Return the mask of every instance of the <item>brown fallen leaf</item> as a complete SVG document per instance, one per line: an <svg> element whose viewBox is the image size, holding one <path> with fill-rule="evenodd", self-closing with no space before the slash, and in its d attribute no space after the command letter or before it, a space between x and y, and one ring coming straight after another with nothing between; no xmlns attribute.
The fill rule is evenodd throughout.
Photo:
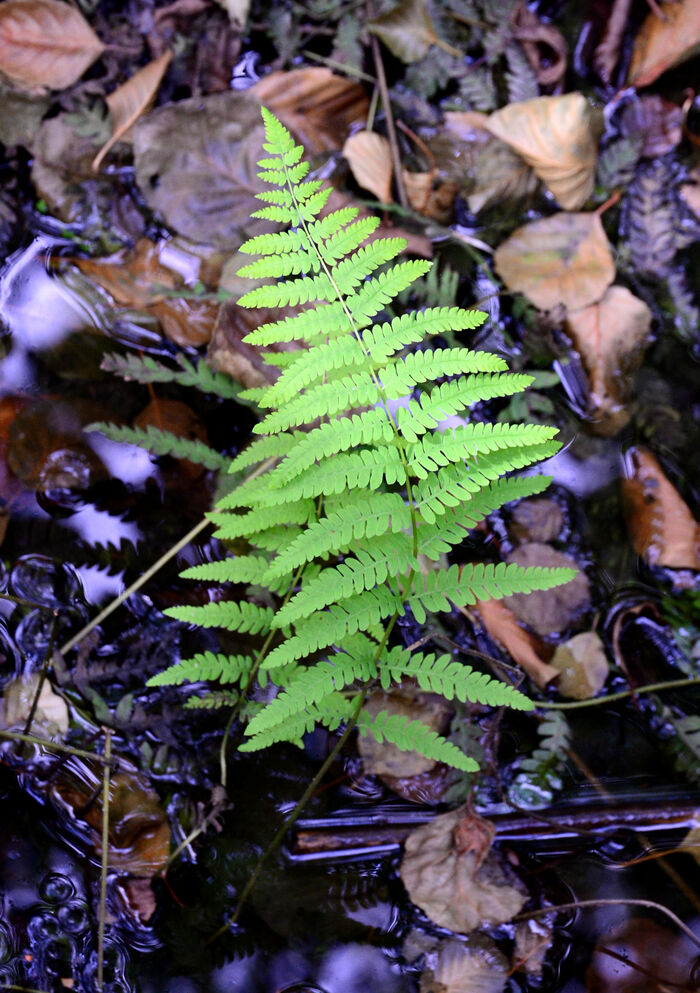
<svg viewBox="0 0 700 993"><path fill-rule="evenodd" d="M92 169L97 172L102 161L114 144L125 139L127 132L139 117L150 109L167 68L172 59L172 53L168 51L138 71L128 80L107 96L106 101L111 116L113 133L92 161Z"/></svg>
<svg viewBox="0 0 700 993"><path fill-rule="evenodd" d="M175 436L193 441L197 440L208 444L208 434L202 421L187 404L177 400L155 398L134 419L133 426L143 430L152 427L169 432ZM203 466L185 459L179 459L179 465L185 476L192 479L199 479L206 471Z"/></svg>
<svg viewBox="0 0 700 993"><path fill-rule="evenodd" d="M411 900L425 912L434 923L456 932L468 933L483 925L504 923L519 913L528 895L523 886L492 851L487 855L460 844L460 836L464 836L464 822L478 819L462 809L435 817L431 822L416 829L407 837L400 873Z"/></svg>
<svg viewBox="0 0 700 993"><path fill-rule="evenodd" d="M440 175L438 169L433 169L427 172L417 173L402 170L404 186L410 205L415 211L426 217L436 220L440 223L447 223L452 215L455 197L459 191L459 186L455 181Z"/></svg>
<svg viewBox="0 0 700 993"><path fill-rule="evenodd" d="M628 533L635 552L653 566L684 569L700 569L700 527L682 497L666 476L655 456L646 448L639 446L627 450L624 460L625 475L621 481L623 504Z"/></svg>
<svg viewBox="0 0 700 993"><path fill-rule="evenodd" d="M613 4L608 18L604 33L593 54L593 64L601 79L604 83L609 84L618 62L621 44L628 25L628 19L633 0L613 0Z"/></svg>
<svg viewBox="0 0 700 993"><path fill-rule="evenodd" d="M340 150L352 126L365 123L370 103L364 88L358 83L335 74L325 67L309 67L300 69L270 73L252 86L245 93L270 109L305 147L307 155Z"/></svg>
<svg viewBox="0 0 700 993"><path fill-rule="evenodd" d="M558 89L562 85L566 73L568 49L566 41L560 31L553 25L540 20L535 11L530 9L525 2L521 0L513 14L514 38L520 43L540 85L549 89Z"/></svg>
<svg viewBox="0 0 700 993"><path fill-rule="evenodd" d="M609 666L603 642L595 631L588 631L579 634L557 646L551 663L560 673L557 690L561 696L569 699L580 700L589 699L597 695L605 684L609 671Z"/></svg>
<svg viewBox="0 0 700 993"><path fill-rule="evenodd" d="M68 730L70 723L70 713L64 698L54 691L49 680L43 682L35 710L33 710L34 698L41 679L39 672L35 672L28 677L19 677L4 685L0 707L0 725L1 729L16 728L23 728L31 713L33 717L31 731L33 735L52 740L60 740Z"/></svg>
<svg viewBox="0 0 700 993"><path fill-rule="evenodd" d="M342 154L349 164L353 176L360 187L374 194L381 203L392 203L391 191L393 174L393 164L389 142L385 137L374 132L363 130L350 135L344 144Z"/></svg>
<svg viewBox="0 0 700 993"><path fill-rule="evenodd" d="M521 627L512 611L500 601L496 600L477 601L476 606L481 622L491 638L503 647L512 660L517 663L542 690L559 677L559 671L549 664L543 657L548 651L535 636Z"/></svg>
<svg viewBox="0 0 700 993"><path fill-rule="evenodd" d="M542 637L562 632L578 620L591 605L590 583L584 571L579 570L573 579L563 585L548 591L536 591L530 594L514 594L505 598L504 602L514 613L517 618ZM508 564L515 564L527 568L532 566L577 569L579 564L571 557L543 543L531 542L519 546L507 558Z"/></svg>
<svg viewBox="0 0 700 993"><path fill-rule="evenodd" d="M424 0L400 0L397 6L387 12L367 21L367 26L386 46L396 57L407 63L419 61L426 55L430 47L435 44L454 57L460 58L464 54L439 37Z"/></svg>
<svg viewBox="0 0 700 993"><path fill-rule="evenodd" d="M669 69L683 62L695 54L700 47L700 4L695 0L668 0L660 5L661 16L653 8L648 14L636 38L627 78L627 84L644 88Z"/></svg>
<svg viewBox="0 0 700 993"><path fill-rule="evenodd" d="M495 269L509 289L524 293L540 310L550 310L561 303L570 310L587 306L600 300L615 277L615 267L610 246L597 213L559 213L552 216L531 222L519 228L495 251Z"/></svg>
<svg viewBox="0 0 700 993"><path fill-rule="evenodd" d="M514 149L533 169L565 210L574 210L581 207L592 194L594 186L599 131L598 116L581 92L559 96L546 96L509 104L489 115L485 126L491 133Z"/></svg>
<svg viewBox="0 0 700 993"><path fill-rule="evenodd" d="M697 950L682 936L648 918L637 917L626 921L614 928L605 930L595 948L585 976L587 993L651 993L671 989L693 989L693 961Z"/></svg>
<svg viewBox="0 0 700 993"><path fill-rule="evenodd" d="M492 939L482 934L473 934L465 941L450 940L441 942L436 955L427 956L428 964L421 975L419 993L485 993L501 993L505 988L508 976L508 961Z"/></svg>
<svg viewBox="0 0 700 993"><path fill-rule="evenodd" d="M651 339L650 332L652 315L647 305L622 286L611 286L599 302L583 309L571 311L567 314L566 327L589 375L590 389L588 415L595 433L607 436L616 434L630 421L630 415L626 408L632 394L634 376L642 363L645 351Z"/></svg>
<svg viewBox="0 0 700 993"><path fill-rule="evenodd" d="M5 0L0 6L0 72L19 88L30 91L46 89L60 90L71 86L104 51L104 46L77 8L59 0Z"/></svg>
<svg viewBox="0 0 700 993"><path fill-rule="evenodd" d="M75 259L74 264L86 275L109 293L119 305L137 309L148 307L154 301L162 299L162 289L174 289L182 282L175 273L160 263L160 246L148 239L144 238L139 240L131 251L125 252L121 251L113 255L95 259Z"/></svg>

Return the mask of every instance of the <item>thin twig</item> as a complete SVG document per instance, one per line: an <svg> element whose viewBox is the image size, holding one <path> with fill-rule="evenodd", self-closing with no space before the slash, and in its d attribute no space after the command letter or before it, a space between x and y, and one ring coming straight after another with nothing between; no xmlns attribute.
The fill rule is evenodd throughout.
<svg viewBox="0 0 700 993"><path fill-rule="evenodd" d="M37 685L23 731L24 735L29 735L34 721L39 700L47 675L53 650L57 619L57 614L55 610L53 613L48 643L42 664Z"/></svg>
<svg viewBox="0 0 700 993"><path fill-rule="evenodd" d="M577 709L596 706L604 704L629 697L635 697L639 695L700 684L700 677L690 677L686 678L649 684L639 687L585 700L560 703L544 701L536 701L536 707L541 709L562 710Z"/></svg>
<svg viewBox="0 0 700 993"><path fill-rule="evenodd" d="M361 70L353 66L344 64L330 58L322 56L309 50L305 50L301 53L307 58L320 63L347 75L355 77L369 83L375 84L375 78Z"/></svg>
<svg viewBox="0 0 700 993"><path fill-rule="evenodd" d="M48 749L98 761L102 763L106 762L104 756L88 751L72 747L59 742L52 741L35 736L7 730L0 730L0 738L19 741L40 746Z"/></svg>
<svg viewBox="0 0 700 993"><path fill-rule="evenodd" d="M98 926L97 986L101 991L104 987L104 947L106 908L107 882L109 845L109 821L111 740L112 734L111 729L105 728L105 761L103 773L102 822L100 891Z"/></svg>
<svg viewBox="0 0 700 993"><path fill-rule="evenodd" d="M395 176L398 198L402 207L408 208L409 204L403 180L401 159L390 99L379 42L375 35L371 35L371 45L377 78L385 117Z"/></svg>

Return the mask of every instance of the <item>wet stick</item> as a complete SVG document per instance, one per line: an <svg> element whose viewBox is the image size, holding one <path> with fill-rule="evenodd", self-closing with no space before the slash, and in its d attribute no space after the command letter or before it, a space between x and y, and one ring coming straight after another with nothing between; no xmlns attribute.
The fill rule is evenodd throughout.
<svg viewBox="0 0 700 993"><path fill-rule="evenodd" d="M97 980L98 990L104 990L104 950L107 886L109 847L109 819L111 746L112 730L105 727L105 751L103 772L101 854L100 895L99 900Z"/></svg>

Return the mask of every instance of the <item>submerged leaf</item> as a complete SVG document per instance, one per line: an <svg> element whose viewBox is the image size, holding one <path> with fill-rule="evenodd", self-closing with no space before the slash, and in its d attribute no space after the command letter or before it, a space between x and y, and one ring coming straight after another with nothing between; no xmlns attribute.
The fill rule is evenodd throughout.
<svg viewBox="0 0 700 993"><path fill-rule="evenodd" d="M595 213L559 213L552 216L531 222L519 228L495 251L495 265L497 272L509 289L524 293L539 309L549 310L561 303L569 309L584 307L599 301L615 277L615 267L610 247L599 216Z"/></svg>
<svg viewBox="0 0 700 993"><path fill-rule="evenodd" d="M609 672L609 666L603 643L596 632L588 631L575 636L557 647L551 663L561 674L557 683L557 689L560 695L569 699L582 700L596 696L604 686Z"/></svg>
<svg viewBox="0 0 700 993"><path fill-rule="evenodd" d="M589 580L583 571L577 571L575 577L567 584L545 592L535 591L529 594L515 594L505 598L505 602L520 620L542 637L563 631L578 619L590 607L591 597ZM520 546L508 556L509 564L515 563L523 567L578 568L576 561L569 556L554 549L549 545L532 542Z"/></svg>
<svg viewBox="0 0 700 993"><path fill-rule="evenodd" d="M476 933L463 942L452 939L441 943L435 960L421 975L419 993L500 993L505 987L508 975L508 961L490 937Z"/></svg>
<svg viewBox="0 0 700 993"><path fill-rule="evenodd" d="M700 569L700 527L682 497L666 476L656 458L648 449L639 446L629 450L624 457L625 475L621 483L627 527L634 550L651 565L673 568Z"/></svg>
<svg viewBox="0 0 700 993"><path fill-rule="evenodd" d="M599 302L580 310L570 311L567 316L567 328L581 357L590 379L589 415L593 422L593 429L597 434L614 435L629 422L630 416L625 407L632 394L633 377L642 363L645 350L650 341L651 312L645 303L624 287L612 285Z"/></svg>
<svg viewBox="0 0 700 993"><path fill-rule="evenodd" d="M77 8L59 0L5 0L0 6L0 72L17 86L26 90L48 89L61 90L75 83L104 50L104 46Z"/></svg>
<svg viewBox="0 0 700 993"><path fill-rule="evenodd" d="M694 55L700 46L700 4L695 0L666 1L661 4L661 17L656 10L651 9L636 38L627 80L629 85L640 87L647 86L663 73Z"/></svg>
<svg viewBox="0 0 700 993"><path fill-rule="evenodd" d="M491 114L485 124L490 132L513 148L531 167L566 211L582 207L593 191L597 156L598 126L595 113L582 94L573 93L560 96L546 96L510 104Z"/></svg>
<svg viewBox="0 0 700 993"><path fill-rule="evenodd" d="M462 53L445 42L438 36L424 0L400 0L397 6L391 10L367 22L370 31L377 35L391 52L405 63L420 62L434 43L453 56L461 57Z"/></svg>

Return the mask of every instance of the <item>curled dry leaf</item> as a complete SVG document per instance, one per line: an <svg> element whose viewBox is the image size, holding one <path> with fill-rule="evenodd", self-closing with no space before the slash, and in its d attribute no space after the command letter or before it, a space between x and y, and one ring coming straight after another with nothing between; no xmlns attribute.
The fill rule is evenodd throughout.
<svg viewBox="0 0 700 993"><path fill-rule="evenodd" d="M523 887L493 852L486 854L475 852L472 847L460 845L460 837L465 834L464 821L478 819L461 809L435 817L431 822L413 831L407 838L400 873L410 898L438 925L456 932L468 933L485 924L498 924L508 921L520 911L527 897Z"/></svg>
<svg viewBox="0 0 700 993"><path fill-rule="evenodd" d="M375 195L382 204L392 202L391 190L393 174L393 164L389 142L384 136L363 129L348 137L343 147L343 155L348 162L352 173L359 186Z"/></svg>
<svg viewBox="0 0 700 993"><path fill-rule="evenodd" d="M473 934L465 941L448 940L441 943L435 958L421 975L419 993L500 993L505 987L508 976L508 962L493 940L486 935Z"/></svg>
<svg viewBox="0 0 700 993"><path fill-rule="evenodd" d="M404 185L410 206L418 213L442 223L447 223L452 215L454 200L459 190L459 184L439 174L435 168L428 172L415 173L402 170Z"/></svg>
<svg viewBox="0 0 700 993"><path fill-rule="evenodd" d="M353 125L364 124L370 106L364 87L348 78L337 75L323 67L308 67L287 72L280 71L271 73L256 83L246 93L270 109L304 146L308 155L336 151L341 148Z"/></svg>
<svg viewBox="0 0 700 993"><path fill-rule="evenodd" d="M61 90L75 83L104 50L104 46L77 8L60 0L5 0L0 6L0 73L21 89L32 91L47 89Z"/></svg>
<svg viewBox="0 0 700 993"><path fill-rule="evenodd" d="M597 213L559 213L552 216L531 222L519 228L495 251L495 265L497 272L509 289L524 293L540 310L549 310L562 303L569 310L585 307L600 300L615 277L615 267L610 246Z"/></svg>
<svg viewBox="0 0 700 993"><path fill-rule="evenodd" d="M610 83L613 73L618 62L622 41L628 25L629 15L633 0L614 0L603 35L595 50L593 57L593 64L601 79L606 84Z"/></svg>
<svg viewBox="0 0 700 993"><path fill-rule="evenodd" d="M486 126L491 133L509 145L526 161L563 207L568 210L575 210L584 204L593 191L597 159L598 127L597 115L581 93L573 93L560 96L546 96L510 104L489 115Z"/></svg>
<svg viewBox="0 0 700 993"><path fill-rule="evenodd" d="M588 631L577 635L557 647L551 663L561 674L557 683L557 689L560 695L570 699L583 700L596 696L604 686L609 672L609 666L603 643L596 632Z"/></svg>
<svg viewBox="0 0 700 993"><path fill-rule="evenodd" d="M621 482L623 503L627 528L634 550L651 565L673 568L700 569L700 527L682 497L666 476L654 455L646 448L639 446L626 451L624 462L625 475Z"/></svg>
<svg viewBox="0 0 700 993"><path fill-rule="evenodd" d="M561 87L566 73L568 51L566 41L560 31L553 25L541 21L534 10L531 10L525 2L521 0L514 13L513 20L515 39L520 43L541 87L555 89Z"/></svg>
<svg viewBox="0 0 700 993"><path fill-rule="evenodd" d="M367 22L368 27L386 46L396 57L407 63L419 61L423 58L434 43L451 55L461 59L462 53L441 39L438 35L427 8L425 0L401 0L393 9Z"/></svg>
<svg viewBox="0 0 700 993"><path fill-rule="evenodd" d="M549 591L536 591L530 594L516 594L506 597L504 601L520 621L526 624L542 637L561 632L577 621L590 606L591 597L589 580L583 571L578 571L576 576L565 584ZM574 559L544 543L531 542L521 545L509 555L507 561L526 568L531 566L578 569L578 564Z"/></svg>
<svg viewBox="0 0 700 993"><path fill-rule="evenodd" d="M634 376L641 366L646 348L650 342L651 312L645 303L624 287L612 285L599 302L585 308L568 312L566 325L589 376L590 390L588 415L595 433L608 436L615 434L629 422L630 416L625 407L631 397Z"/></svg>
<svg viewBox="0 0 700 993"><path fill-rule="evenodd" d="M515 615L505 604L497 600L477 601L476 608L482 623L490 637L504 648L513 661L517 663L540 688L544 689L559 676L559 671L542 658L548 652L537 638L520 626Z"/></svg>
<svg viewBox="0 0 700 993"><path fill-rule="evenodd" d="M97 171L106 154L119 140L124 140L130 128L140 116L150 109L166 70L172 59L172 53L167 51L157 59L151 62L137 72L128 80L107 96L106 101L111 116L113 132L109 139L100 150L92 163L92 170Z"/></svg>
<svg viewBox="0 0 700 993"><path fill-rule="evenodd" d="M627 80L628 84L638 87L647 86L663 73L694 55L700 45L700 4L695 0L668 0L661 4L662 18L654 8L650 10L636 38Z"/></svg>

